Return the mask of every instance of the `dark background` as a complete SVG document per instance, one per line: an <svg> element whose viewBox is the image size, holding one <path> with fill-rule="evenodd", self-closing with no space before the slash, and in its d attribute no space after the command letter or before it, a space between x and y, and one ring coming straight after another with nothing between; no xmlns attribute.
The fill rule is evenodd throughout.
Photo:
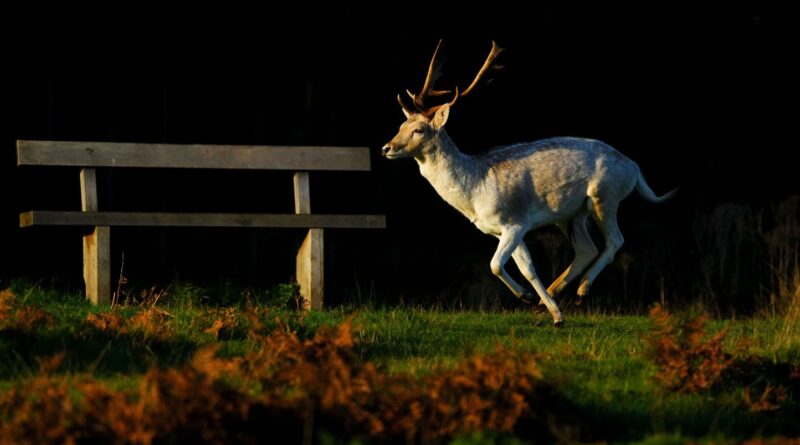
<svg viewBox="0 0 800 445"><path fill-rule="evenodd" d="M756 256L763 243L747 232L768 231L775 206L799 193L796 83L800 80L797 2L723 1L688 7L669 2L544 2L510 3L384 2L267 3L207 1L93 2L10 0L0 5L0 32L4 74L0 112L0 280L23 276L73 289L81 287L80 229L60 228L17 229L17 213L25 209L80 209L78 169L15 167L15 139L29 139L240 144L356 145L372 147L372 173L312 173L312 211L323 213L386 213L389 227L384 231L326 231L326 280L328 302L436 302L451 305L512 305L511 296L491 275L488 264L496 244L446 205L419 174L414 161L385 162L377 153L403 120L394 96L405 88L418 89L437 39L445 38L446 65L442 86L467 85L495 40L506 49L496 81L454 107L447 131L465 153L478 153L497 145L562 135L602 139L635 160L658 195L678 185L681 193L670 203L653 205L634 195L623 204L620 218L627 245L597 281L595 300L611 307L640 307L661 297L690 300L701 294L745 308L763 287L763 259ZM126 276L141 283L165 285L175 279L206 283L225 281L260 286L290 281L301 230L114 229L111 241L115 272L124 251ZM101 206L106 210L292 212L291 174L283 172L158 171L122 169L101 173ZM555 230L543 230L528 237L541 276L548 282L568 263L571 253ZM716 259L731 245L735 250L730 268Z"/></svg>

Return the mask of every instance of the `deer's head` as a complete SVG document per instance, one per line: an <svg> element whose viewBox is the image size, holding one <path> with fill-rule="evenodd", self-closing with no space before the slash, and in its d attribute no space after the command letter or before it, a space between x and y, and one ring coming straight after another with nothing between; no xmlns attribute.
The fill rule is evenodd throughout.
<svg viewBox="0 0 800 445"><path fill-rule="evenodd" d="M437 90L432 86L442 74L441 69L442 63L438 57L442 43L440 39L433 56L422 89L416 94L406 91L412 101L413 106L408 106L399 93L397 99L406 119L393 139L382 147L382 155L388 159L393 159L423 156L439 146L438 141L439 134L448 119L450 110L458 98L466 96L471 93L487 71L492 68L497 69L502 67L492 65L502 50L493 40L491 50L483 65L470 85L461 94L456 86L451 100L442 104L430 105L430 98L452 94L450 90Z"/></svg>

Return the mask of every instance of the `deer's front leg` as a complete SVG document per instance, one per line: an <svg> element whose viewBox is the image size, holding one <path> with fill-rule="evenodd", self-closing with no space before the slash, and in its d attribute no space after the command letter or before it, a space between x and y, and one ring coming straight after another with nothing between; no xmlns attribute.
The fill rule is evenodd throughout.
<svg viewBox="0 0 800 445"><path fill-rule="evenodd" d="M523 299L526 297L525 290L508 275L504 267L514 251L520 243L524 234L523 230L518 227L511 227L505 229L499 237L499 245L490 263L491 270L514 294L518 298Z"/></svg>
<svg viewBox="0 0 800 445"><path fill-rule="evenodd" d="M557 305L548 290L544 286L535 271L531 256L524 242L520 242L513 254L513 259L522 273L535 289L536 293L540 296L543 303L552 316L556 327L561 327L563 323L562 315Z"/></svg>

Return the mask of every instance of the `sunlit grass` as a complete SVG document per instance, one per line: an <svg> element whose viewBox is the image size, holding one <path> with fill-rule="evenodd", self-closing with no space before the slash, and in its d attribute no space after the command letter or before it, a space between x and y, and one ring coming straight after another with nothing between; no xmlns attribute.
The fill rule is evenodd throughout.
<svg viewBox="0 0 800 445"><path fill-rule="evenodd" d="M567 314L565 328L554 329L547 315L534 315L526 311L447 311L408 307L340 307L302 315L291 309L295 290L290 286L269 290L245 290L226 285L215 289L182 284L173 285L157 307L169 315L164 319L168 335L156 336L134 330L123 334L86 329L87 315L110 310L106 307L92 307L77 293L65 294L21 281L10 284L19 304L36 305L54 316L54 322L25 335L0 331L0 391L37 372L37 358L65 351L67 355L60 372L67 374L91 373L113 388L132 388L149 368L181 367L202 347L219 341L223 357L242 355L258 345L247 336L247 318L242 314L248 305L260 308L261 322L271 328L282 322L305 338L313 335L321 326L338 324L351 317L356 328L357 354L389 373L427 374L442 368L453 368L467 355L492 353L499 344L516 352L535 352L545 377L579 407L588 425L602 438L620 441L646 441L650 443L677 443L689 438L714 438L733 439L755 435L800 435L796 417L799 402L791 399L783 411L755 415L743 410L741 401L742 387L734 386L707 394L675 394L664 391L653 380L655 366L647 354L646 341L653 325L647 316L583 315ZM795 331L787 330L787 320L781 317L755 317L735 320L714 320L708 324L711 331L730 328L725 344L730 350L746 337L749 353L772 362L800 365L800 344ZM235 307L240 326L213 335L207 331L224 307ZM147 308L147 302L133 303L116 310L127 319Z"/></svg>

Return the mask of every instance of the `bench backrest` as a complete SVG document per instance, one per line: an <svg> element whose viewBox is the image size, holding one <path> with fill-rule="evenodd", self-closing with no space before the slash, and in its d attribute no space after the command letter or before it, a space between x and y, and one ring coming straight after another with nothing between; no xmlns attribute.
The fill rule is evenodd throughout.
<svg viewBox="0 0 800 445"><path fill-rule="evenodd" d="M370 171L369 147L272 146L156 144L130 143L18 140L17 145L18 165L98 167L167 168L248 169L255 170L332 171Z"/></svg>

